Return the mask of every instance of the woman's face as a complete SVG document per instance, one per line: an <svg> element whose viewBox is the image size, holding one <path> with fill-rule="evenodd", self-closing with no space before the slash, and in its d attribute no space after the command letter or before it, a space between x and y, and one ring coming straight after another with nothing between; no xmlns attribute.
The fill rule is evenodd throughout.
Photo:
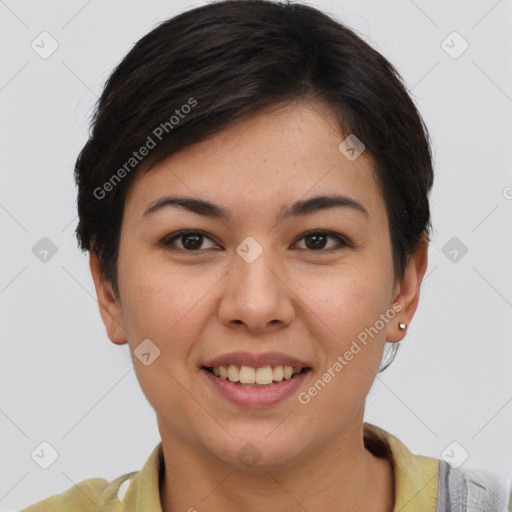
<svg viewBox="0 0 512 512"><path fill-rule="evenodd" d="M416 307L417 291L395 280L385 204L372 171L372 163L364 152L352 162L339 148L342 138L330 109L321 103L298 103L288 107L269 109L230 127L206 141L181 150L136 179L126 199L118 261L119 302L106 304L109 314L102 313L114 343L129 343L139 384L157 414L162 439L183 444L207 459L243 468L251 454L261 467L273 467L307 458L333 446L343 433L359 437L365 400L378 369L385 342L399 340L398 321L409 321ZM227 364L272 368L271 378L279 379L278 363L292 357L309 371L261 389L242 387L215 376L203 368L219 358ZM160 201L169 197L208 201L226 213L226 217L215 216L208 207L196 212ZM294 213L293 205L318 196L343 196L346 205L302 209ZM201 231L192 235L172 237L184 230ZM398 302L405 307L400 313L391 307ZM268 368L258 374L268 378ZM271 353L271 359L256 359ZM251 369L241 372L250 377Z"/></svg>

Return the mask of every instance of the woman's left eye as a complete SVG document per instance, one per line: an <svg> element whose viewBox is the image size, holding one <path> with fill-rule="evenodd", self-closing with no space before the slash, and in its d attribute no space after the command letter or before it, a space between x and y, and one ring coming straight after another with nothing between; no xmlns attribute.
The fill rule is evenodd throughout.
<svg viewBox="0 0 512 512"><path fill-rule="evenodd" d="M325 244L326 240L331 239L335 239L340 247L351 247L352 245L346 238L336 233L327 231L313 231L305 234L301 236L298 240L311 240L311 243L306 243L309 249L313 251L317 251L325 249ZM332 247L329 249L332 250ZM336 244L335 247L336 250Z"/></svg>
<svg viewBox="0 0 512 512"><path fill-rule="evenodd" d="M203 243L203 239L207 239L213 242L213 240L203 232L195 230L184 230L164 239L162 243L163 246L187 252L203 252L200 248ZM306 249L300 248L300 250L309 250L314 252L325 251L325 244L328 239L333 239L337 241L339 246L344 247L350 247L352 244L344 237L336 233L328 231L313 231L302 235L297 241L306 240ZM182 247L176 247L174 242L180 239ZM328 249L333 250L332 247ZM297 243L296 241L293 245Z"/></svg>

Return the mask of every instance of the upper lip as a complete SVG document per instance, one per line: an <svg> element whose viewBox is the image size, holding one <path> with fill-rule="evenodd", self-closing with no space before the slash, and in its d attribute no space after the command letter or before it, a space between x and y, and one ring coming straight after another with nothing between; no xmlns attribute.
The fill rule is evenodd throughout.
<svg viewBox="0 0 512 512"><path fill-rule="evenodd" d="M278 352L270 352L257 354L253 354L248 352L231 352L216 357L205 362L202 366L209 367L227 366L230 364L241 366L247 366L257 368L267 366L279 365L306 368L310 367L308 364L294 357Z"/></svg>

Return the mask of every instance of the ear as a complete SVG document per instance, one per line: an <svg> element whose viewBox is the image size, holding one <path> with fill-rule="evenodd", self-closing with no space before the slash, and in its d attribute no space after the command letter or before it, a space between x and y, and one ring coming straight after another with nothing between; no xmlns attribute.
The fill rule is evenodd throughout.
<svg viewBox="0 0 512 512"><path fill-rule="evenodd" d="M399 323L404 322L408 327L412 319L418 306L420 291L420 286L426 270L428 261L428 240L426 234L423 233L417 250L415 254L411 255L407 264L403 279L396 284L393 304L399 303L403 308L396 315L394 320L390 325L387 331L386 341L393 343L400 341L406 336L407 328L403 330L399 328Z"/></svg>
<svg viewBox="0 0 512 512"><path fill-rule="evenodd" d="M114 293L112 285L102 275L100 270L99 257L90 250L89 259L89 264L96 291L100 314L109 338L113 343L121 345L127 343L125 332L122 320L122 309L119 300Z"/></svg>

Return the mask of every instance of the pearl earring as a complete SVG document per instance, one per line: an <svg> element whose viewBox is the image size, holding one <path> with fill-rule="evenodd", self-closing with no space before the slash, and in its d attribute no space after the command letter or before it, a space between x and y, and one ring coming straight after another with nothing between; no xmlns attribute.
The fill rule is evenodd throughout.
<svg viewBox="0 0 512 512"><path fill-rule="evenodd" d="M400 330L405 330L407 326L407 324L403 322L400 322L398 325Z"/></svg>

